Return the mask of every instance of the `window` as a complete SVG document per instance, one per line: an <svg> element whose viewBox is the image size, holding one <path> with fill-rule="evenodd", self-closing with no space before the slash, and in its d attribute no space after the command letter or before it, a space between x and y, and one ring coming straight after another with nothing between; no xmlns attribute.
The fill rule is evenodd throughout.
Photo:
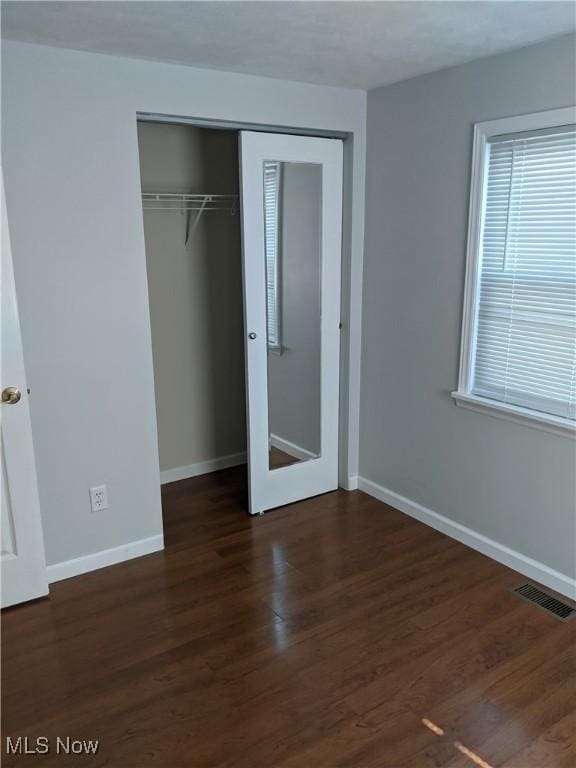
<svg viewBox="0 0 576 768"><path fill-rule="evenodd" d="M576 109L572 108L476 124L475 135L462 348L459 387L454 396L458 404L487 411L566 434L575 434L576 404Z"/></svg>
<svg viewBox="0 0 576 768"><path fill-rule="evenodd" d="M267 304L267 336L268 348L279 352L281 347L280 338L280 320L279 291L280 269L279 265L280 257L280 189L281 163L277 161L264 161L264 211L265 233L266 284Z"/></svg>

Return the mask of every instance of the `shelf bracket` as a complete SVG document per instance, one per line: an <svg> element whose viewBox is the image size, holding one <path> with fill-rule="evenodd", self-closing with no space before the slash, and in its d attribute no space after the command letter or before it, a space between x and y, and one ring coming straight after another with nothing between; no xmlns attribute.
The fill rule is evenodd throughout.
<svg viewBox="0 0 576 768"><path fill-rule="evenodd" d="M200 208L195 218L194 223L190 227L191 215L190 210L187 217L186 228L185 245L188 245L189 240L197 226L204 210L207 204L212 201L212 196L205 196L202 203Z"/></svg>

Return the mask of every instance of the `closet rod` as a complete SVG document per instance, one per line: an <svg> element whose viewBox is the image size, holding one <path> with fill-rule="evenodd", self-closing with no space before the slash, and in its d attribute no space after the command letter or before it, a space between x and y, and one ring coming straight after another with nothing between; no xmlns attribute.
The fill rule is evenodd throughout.
<svg viewBox="0 0 576 768"><path fill-rule="evenodd" d="M208 206L210 210L228 210L235 211L238 200L238 194L215 194L199 193L191 194L183 193L149 192L142 192L142 198L143 206L149 210L174 210L187 209L196 210L202 207L206 209Z"/></svg>
<svg viewBox="0 0 576 768"><path fill-rule="evenodd" d="M198 206L181 206L169 208L170 207L156 206L146 206L143 210L170 211L198 211L202 210L219 211L226 211L232 213L234 213L232 206L223 207L219 207L196 205Z"/></svg>

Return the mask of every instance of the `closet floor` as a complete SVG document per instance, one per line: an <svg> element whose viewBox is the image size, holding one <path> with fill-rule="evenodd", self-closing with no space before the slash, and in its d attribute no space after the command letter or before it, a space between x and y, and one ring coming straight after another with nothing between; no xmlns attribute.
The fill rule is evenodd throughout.
<svg viewBox="0 0 576 768"><path fill-rule="evenodd" d="M272 447L269 452L269 469L276 469L284 466L288 466L299 462L299 460L288 454L274 447Z"/></svg>
<svg viewBox="0 0 576 768"><path fill-rule="evenodd" d="M100 741L96 755L58 756L54 740L49 755L3 756L3 765L223 768L464 768L561 768L575 765L574 646L576 621L563 624L508 592L521 576L358 491L330 493L253 519L246 515L245 469L236 468L163 487L167 550L52 585L51 598L8 610L3 613L3 754L6 736L55 737Z"/></svg>

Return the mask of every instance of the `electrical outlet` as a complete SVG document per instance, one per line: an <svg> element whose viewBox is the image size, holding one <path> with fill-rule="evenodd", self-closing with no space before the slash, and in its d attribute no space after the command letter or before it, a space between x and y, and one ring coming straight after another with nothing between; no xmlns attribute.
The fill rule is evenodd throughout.
<svg viewBox="0 0 576 768"><path fill-rule="evenodd" d="M109 507L108 502L107 485L102 485L90 488L90 495L92 512L96 512L110 508Z"/></svg>

